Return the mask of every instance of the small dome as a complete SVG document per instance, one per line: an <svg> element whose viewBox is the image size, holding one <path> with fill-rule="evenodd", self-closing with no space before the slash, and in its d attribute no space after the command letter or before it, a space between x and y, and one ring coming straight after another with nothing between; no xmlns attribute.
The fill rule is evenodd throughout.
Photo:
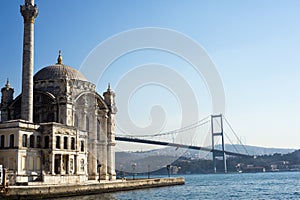
<svg viewBox="0 0 300 200"><path fill-rule="evenodd" d="M75 69L69 66L67 66L63 64L56 64L54 65L48 66L44 68L37 72L34 76L34 81L46 80L50 80L65 79L65 78L79 80L83 81L87 81L87 80L82 73Z"/></svg>

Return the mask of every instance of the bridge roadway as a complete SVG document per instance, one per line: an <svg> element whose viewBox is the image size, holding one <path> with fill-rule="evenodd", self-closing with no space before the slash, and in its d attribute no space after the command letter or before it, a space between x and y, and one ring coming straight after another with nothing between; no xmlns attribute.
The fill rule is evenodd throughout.
<svg viewBox="0 0 300 200"><path fill-rule="evenodd" d="M118 141L128 142L132 142L139 143L156 145L169 146L181 148L185 148L189 149L205 151L209 152L213 152L217 154L218 155L222 155L223 153L223 151L221 150L204 147L197 146L187 145L182 144L165 142L161 141L157 141L141 139L136 138L120 137L116 136L115 139ZM227 151L224 151L226 155L244 157L254 157L249 155L244 154Z"/></svg>

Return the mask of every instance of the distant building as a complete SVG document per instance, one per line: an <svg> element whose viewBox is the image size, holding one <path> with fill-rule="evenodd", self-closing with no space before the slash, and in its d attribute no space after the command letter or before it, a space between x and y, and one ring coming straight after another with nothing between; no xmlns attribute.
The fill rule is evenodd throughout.
<svg viewBox="0 0 300 200"><path fill-rule="evenodd" d="M251 173L266 172L266 171L265 167L260 166L248 165L242 163L238 163L240 164L237 164L236 168L238 172L247 173Z"/></svg>
<svg viewBox="0 0 300 200"><path fill-rule="evenodd" d="M21 6L21 13L24 18L24 37L22 79L22 93L14 99L14 90L8 81L1 91L2 95L1 100L0 147L0 164L9 170L12 179L17 183L27 183L35 181L40 181L44 183L76 183L91 180L98 180L99 176L102 180L116 180L115 165L115 116L116 112L115 95L109 86L103 97L96 92L94 84L89 82L80 72L73 68L64 64L60 52L56 64L43 68L33 76L34 55L34 20L39 12L33 0L25 0L25 5Z"/></svg>
<svg viewBox="0 0 300 200"><path fill-rule="evenodd" d="M290 169L290 163L287 161L279 161L271 163L270 168L271 166L271 171L289 171Z"/></svg>

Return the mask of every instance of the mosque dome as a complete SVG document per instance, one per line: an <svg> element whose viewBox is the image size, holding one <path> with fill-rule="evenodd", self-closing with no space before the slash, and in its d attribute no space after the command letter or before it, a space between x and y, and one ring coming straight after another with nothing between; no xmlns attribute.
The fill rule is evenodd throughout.
<svg viewBox="0 0 300 200"><path fill-rule="evenodd" d="M44 68L37 72L34 76L34 81L59 79L63 79L67 78L72 79L84 81L88 81L87 80L82 73L72 67L61 64L56 64L54 65L48 66Z"/></svg>
<svg viewBox="0 0 300 200"><path fill-rule="evenodd" d="M34 76L34 81L49 80L66 79L64 78L79 80L83 81L87 81L87 80L83 74L76 69L66 65L62 64L62 57L60 52L57 61L58 61L56 64L48 66L44 68L37 72Z"/></svg>

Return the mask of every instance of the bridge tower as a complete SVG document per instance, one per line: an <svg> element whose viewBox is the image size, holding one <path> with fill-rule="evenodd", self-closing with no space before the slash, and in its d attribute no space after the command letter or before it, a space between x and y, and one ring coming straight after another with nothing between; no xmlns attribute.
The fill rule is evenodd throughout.
<svg viewBox="0 0 300 200"><path fill-rule="evenodd" d="M212 147L213 161L213 165L214 173L218 172L217 171L216 166L216 158L218 157L222 157L223 161L224 169L224 173L227 173L227 171L226 157L225 150L224 138L223 129L223 119L222 114L218 114L220 115L211 115L211 124L212 142ZM215 138L217 137L221 137L222 145L222 152L220 153L215 152Z"/></svg>

